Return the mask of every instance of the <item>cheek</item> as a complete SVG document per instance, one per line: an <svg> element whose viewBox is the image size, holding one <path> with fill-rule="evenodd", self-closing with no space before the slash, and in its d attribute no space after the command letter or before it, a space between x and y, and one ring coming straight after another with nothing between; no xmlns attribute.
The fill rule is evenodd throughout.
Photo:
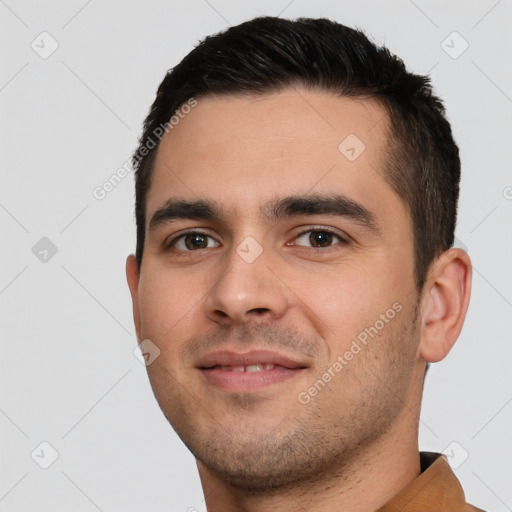
<svg viewBox="0 0 512 512"><path fill-rule="evenodd" d="M141 323L141 335L145 338L149 338L163 350L171 344L176 348L176 341L186 338L189 333L192 324L197 325L197 319L194 321L201 298L204 294L204 283L199 275L191 273L178 273L163 269L149 268L141 278L139 292Z"/></svg>
<svg viewBox="0 0 512 512"><path fill-rule="evenodd" d="M299 299L297 303L302 310L304 316L308 317L314 328L326 341L327 349L331 359L345 352L352 341L361 333L364 339L366 329L371 329L377 323L377 330L381 330L383 321L386 327L397 315L396 309L401 309L411 283L398 270L397 266L390 266L387 258L375 258L371 264L354 260L325 272L303 273L294 277L294 292ZM379 315L385 315L384 321Z"/></svg>

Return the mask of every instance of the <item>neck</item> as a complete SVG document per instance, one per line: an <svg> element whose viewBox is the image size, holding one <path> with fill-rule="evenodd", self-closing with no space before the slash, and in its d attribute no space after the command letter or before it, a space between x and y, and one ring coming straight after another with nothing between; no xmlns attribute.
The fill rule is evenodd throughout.
<svg viewBox="0 0 512 512"><path fill-rule="evenodd" d="M406 421L408 429L397 429L380 439L363 453L356 454L342 468L336 467L327 468L319 481L301 483L289 488L274 490L256 495L233 487L214 474L198 460L198 466L208 512L268 512L303 509L313 512L339 511L362 512L375 511L386 503L420 474L420 464L417 437L417 428L411 428L410 422ZM407 409L400 415L411 416L411 411Z"/></svg>

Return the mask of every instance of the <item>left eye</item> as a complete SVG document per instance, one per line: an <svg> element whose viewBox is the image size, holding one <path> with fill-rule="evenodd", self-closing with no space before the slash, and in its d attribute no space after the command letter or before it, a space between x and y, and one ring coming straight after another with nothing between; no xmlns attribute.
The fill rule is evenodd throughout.
<svg viewBox="0 0 512 512"><path fill-rule="evenodd" d="M340 242L345 242L341 237L337 235L330 231L324 230L310 230L298 236L295 240L296 245L307 246L318 248L324 248L329 247L336 244Z"/></svg>
<svg viewBox="0 0 512 512"><path fill-rule="evenodd" d="M172 247L178 250L185 251L193 251L195 250L216 247L219 245L213 238L205 234L201 233L187 233L189 234L184 234L178 237L172 241L171 246Z"/></svg>

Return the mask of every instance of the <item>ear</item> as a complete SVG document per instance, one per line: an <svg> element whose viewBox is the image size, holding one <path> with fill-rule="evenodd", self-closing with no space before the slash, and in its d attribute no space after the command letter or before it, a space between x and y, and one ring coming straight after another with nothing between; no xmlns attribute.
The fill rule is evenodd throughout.
<svg viewBox="0 0 512 512"><path fill-rule="evenodd" d="M134 322L138 341L139 343L141 342L140 327L140 316L138 294L139 278L140 276L138 264L135 256L132 254L128 256L126 263L126 275L132 299L132 305Z"/></svg>
<svg viewBox="0 0 512 512"><path fill-rule="evenodd" d="M436 259L429 272L422 295L421 322L421 339L419 347L419 355L428 362L436 362L444 359L453 346L459 335L465 318L470 298L472 270L470 258L466 252L461 249L453 248L444 252Z"/></svg>

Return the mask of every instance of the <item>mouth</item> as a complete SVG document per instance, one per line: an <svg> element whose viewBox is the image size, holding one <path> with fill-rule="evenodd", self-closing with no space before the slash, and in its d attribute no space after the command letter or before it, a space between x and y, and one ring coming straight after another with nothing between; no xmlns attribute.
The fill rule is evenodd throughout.
<svg viewBox="0 0 512 512"><path fill-rule="evenodd" d="M226 351L219 351L208 354L200 360L197 366L208 383L213 386L231 392L254 391L275 384L281 383L297 376L308 367L304 362L283 354L267 351L253 351L241 353Z"/></svg>
<svg viewBox="0 0 512 512"><path fill-rule="evenodd" d="M276 365L272 364L255 363L257 364L245 365L236 365L232 366L228 365L218 365L208 368L202 368L203 370L218 369L223 371L234 372L244 372L253 373L257 372L273 370Z"/></svg>

